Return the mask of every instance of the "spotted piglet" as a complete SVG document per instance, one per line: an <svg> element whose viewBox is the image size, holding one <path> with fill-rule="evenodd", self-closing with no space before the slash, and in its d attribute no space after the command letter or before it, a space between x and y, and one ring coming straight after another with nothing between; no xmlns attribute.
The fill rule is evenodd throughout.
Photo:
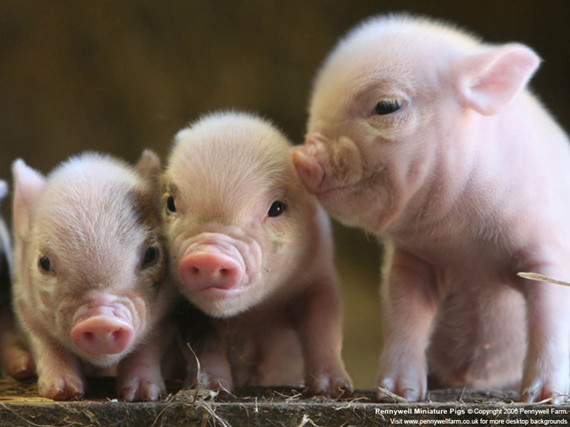
<svg viewBox="0 0 570 427"><path fill-rule="evenodd" d="M15 253L14 307L17 319L36 364L40 394L56 400L79 399L85 392L85 374L93 367L103 368L117 366L118 392L127 400L156 400L165 389L160 369L161 354L169 331L159 327L173 299L173 288L165 285L166 258L158 206L160 162L154 153L145 150L135 168L108 156L88 153L69 159L45 177L18 159L13 166L15 188L13 210Z"/></svg>

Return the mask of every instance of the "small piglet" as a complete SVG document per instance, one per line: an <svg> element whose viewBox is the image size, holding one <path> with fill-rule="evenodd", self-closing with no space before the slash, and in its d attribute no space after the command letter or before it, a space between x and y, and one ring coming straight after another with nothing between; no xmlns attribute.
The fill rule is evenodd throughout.
<svg viewBox="0 0 570 427"><path fill-rule="evenodd" d="M23 349L19 343L19 336L16 331L11 305L11 287L12 265L12 247L9 232L5 222L0 212L0 366L2 369L2 373L8 373L15 376L29 375L33 369L33 365L29 353ZM0 202L5 198L8 193L8 184L4 181L0 180Z"/></svg>
<svg viewBox="0 0 570 427"><path fill-rule="evenodd" d="M540 103L525 87L541 61L531 49L518 43L488 45L450 25L400 14L369 19L347 35L330 54L316 78L310 106L306 144L293 152L294 162L305 185L334 217L345 224L360 227L390 241L394 251L388 261L383 301L385 320L379 386L413 401L425 397L428 370L441 386L488 388L520 387L522 399L530 402L552 397L556 403L569 391L569 364L570 288L528 281L515 275L520 271L531 271L562 279L570 279L570 147L567 137Z"/></svg>
<svg viewBox="0 0 570 427"><path fill-rule="evenodd" d="M12 259L13 258L11 241L8 229L3 219L0 214L0 365L2 369L2 373L11 375L17 378L21 378L29 376L34 373L34 364L31 356L29 352L25 347L22 336L17 329L11 304L12 298L11 299L12 292L11 288L13 264ZM0 181L0 201L2 201L8 192L8 187L5 181Z"/></svg>
<svg viewBox="0 0 570 427"><path fill-rule="evenodd" d="M291 158L291 146L287 139L269 123L255 116L243 113L220 112L205 117L176 135L165 175L167 192L164 197L165 220L172 261L172 271L183 294L197 307L211 317L211 333L196 346L201 368L199 381L203 386L227 391L235 385L298 385L305 378L310 392L337 395L351 390L352 386L341 359L341 302L333 260L332 236L328 218L313 196L309 195L296 174ZM231 361L244 362L236 364L233 372L229 366Z"/></svg>
<svg viewBox="0 0 570 427"><path fill-rule="evenodd" d="M0 307L5 307L10 305L10 300L9 295L11 283L12 253L12 248L10 236L1 212L1 203L8 193L8 186L6 182L0 179Z"/></svg>
<svg viewBox="0 0 570 427"><path fill-rule="evenodd" d="M165 285L166 261L158 203L160 196L160 163L155 153L146 150L135 168L107 156L90 153L71 158L45 177L20 160L14 161L13 170L15 187L13 213L15 252L14 309L36 364L40 395L59 400L80 398L85 392L85 375L91 367L105 368L117 365L118 392L127 400L156 400L164 389L159 360L167 333L158 327L174 297L174 288Z"/></svg>

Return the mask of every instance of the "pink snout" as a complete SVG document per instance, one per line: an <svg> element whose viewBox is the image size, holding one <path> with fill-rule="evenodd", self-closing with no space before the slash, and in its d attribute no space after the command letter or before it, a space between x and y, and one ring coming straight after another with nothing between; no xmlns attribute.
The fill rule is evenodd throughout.
<svg viewBox="0 0 570 427"><path fill-rule="evenodd" d="M182 260L180 264L180 274L188 289L196 291L212 288L226 289L230 289L237 285L241 280L244 274L243 268L238 261L231 257L220 252L210 251L205 250L191 253Z"/></svg>
<svg viewBox="0 0 570 427"><path fill-rule="evenodd" d="M322 156L324 150L319 141L312 134L307 137L307 140L304 146L295 148L292 155L294 164L298 174L308 191L312 193L318 193L325 176L325 172L323 167L319 161L319 156Z"/></svg>
<svg viewBox="0 0 570 427"><path fill-rule="evenodd" d="M97 315L83 320L74 326L71 332L72 339L78 348L89 355L101 356L121 353L127 349L134 339L134 330L131 325L115 317L107 315Z"/></svg>

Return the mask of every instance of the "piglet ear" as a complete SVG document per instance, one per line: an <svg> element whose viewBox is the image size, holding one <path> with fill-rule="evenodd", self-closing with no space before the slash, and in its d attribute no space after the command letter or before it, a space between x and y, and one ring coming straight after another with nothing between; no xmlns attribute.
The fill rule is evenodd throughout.
<svg viewBox="0 0 570 427"><path fill-rule="evenodd" d="M135 169L140 176L148 182L149 182L154 192L155 191L160 191L160 183L161 163L159 158L157 154L153 151L149 149L145 149L142 153L136 165L135 164Z"/></svg>
<svg viewBox="0 0 570 427"><path fill-rule="evenodd" d="M520 44L507 44L490 50L469 56L456 63L457 87L460 99L467 106L484 115L492 115L499 112L522 91L533 74L539 66L540 59L532 49Z"/></svg>
<svg viewBox="0 0 570 427"><path fill-rule="evenodd" d="M135 167L135 168L140 175L144 177L156 176L160 173L161 165L160 159L157 154L153 151L149 149L145 149L142 153Z"/></svg>
<svg viewBox="0 0 570 427"><path fill-rule="evenodd" d="M30 224L31 210L38 196L45 186L46 181L43 175L35 170L26 165L22 159L18 159L13 163L12 167L14 186L13 213L13 226L15 235L22 239L29 232Z"/></svg>

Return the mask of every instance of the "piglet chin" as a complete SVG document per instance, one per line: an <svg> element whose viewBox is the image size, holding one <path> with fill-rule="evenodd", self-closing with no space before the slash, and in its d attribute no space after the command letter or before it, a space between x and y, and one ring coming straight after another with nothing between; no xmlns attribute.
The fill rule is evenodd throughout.
<svg viewBox="0 0 570 427"><path fill-rule="evenodd" d="M210 289L201 291L191 294L186 293L186 296L195 306L208 315L217 318L230 318L246 311L257 304L257 301L252 293L247 291L245 287L241 287L238 289L227 290L215 289Z"/></svg>

